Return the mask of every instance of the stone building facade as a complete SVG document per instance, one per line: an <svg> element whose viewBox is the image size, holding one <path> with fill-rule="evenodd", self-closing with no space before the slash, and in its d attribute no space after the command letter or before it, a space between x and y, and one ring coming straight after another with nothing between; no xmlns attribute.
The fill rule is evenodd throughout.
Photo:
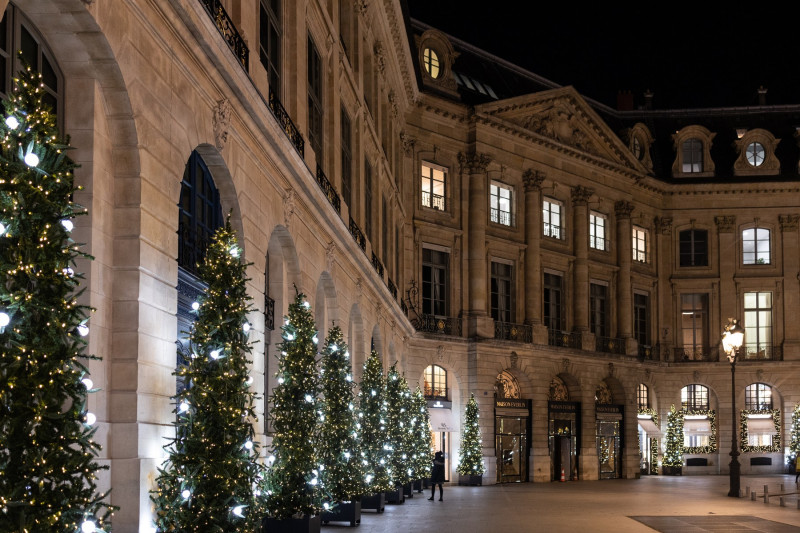
<svg viewBox="0 0 800 533"><path fill-rule="evenodd" d="M78 201L90 214L76 219L76 238L95 259L82 265L92 314L89 352L103 358L88 365L99 392L91 396L112 494L116 531L148 531L153 521L149 495L174 411L176 349L188 324L187 306L199 288L192 264L209 232L228 212L242 242L253 300L254 388L264 398L272 391L279 323L296 289L308 295L321 333L340 324L354 355L355 375L372 347L429 395L436 445L449 451L449 478L455 482L459 425L468 396L474 394L480 406L487 483L625 477L657 472L667 411L685 406L686 474L727 473L733 395L745 449L741 457L743 473L784 472L792 411L800 401L800 332L792 319L800 309L799 182L800 151L797 142L800 106L700 110L612 109L409 18L401 0L187 0L149 1L31 0L4 3L6 85L17 66L13 51L22 47L39 68L53 72L48 87L77 162ZM747 332L732 392L730 366L718 343L727 317L739 318ZM264 445L269 445L268 402L261 400L257 430Z"/></svg>

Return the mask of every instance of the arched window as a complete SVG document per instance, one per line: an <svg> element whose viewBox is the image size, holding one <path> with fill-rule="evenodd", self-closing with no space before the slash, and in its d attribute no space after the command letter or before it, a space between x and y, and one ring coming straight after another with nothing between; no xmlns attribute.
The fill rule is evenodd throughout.
<svg viewBox="0 0 800 533"><path fill-rule="evenodd" d="M425 369L423 374L424 380L424 395L426 399L431 399L448 400L447 371L442 367L438 365L430 365Z"/></svg>
<svg viewBox="0 0 800 533"><path fill-rule="evenodd" d="M685 410L709 410L709 399L708 388L702 385L694 384L685 386L681 391L681 396L682 408Z"/></svg>
<svg viewBox="0 0 800 533"><path fill-rule="evenodd" d="M639 410L647 409L650 407L649 396L649 390L647 386L643 384L639 384L637 388L637 402Z"/></svg>
<svg viewBox="0 0 800 533"><path fill-rule="evenodd" d="M748 385L745 390L745 409L750 410L769 410L773 409L772 389L770 386L763 383L753 383L755 384Z"/></svg>
<svg viewBox="0 0 800 533"><path fill-rule="evenodd" d="M6 99L13 86L13 80L22 67L16 51L21 51L23 61L33 69L41 74L45 92L43 102L51 107L52 112L58 116L62 108L63 94L63 79L53 56L43 38L30 21L10 2L0 23L0 97ZM59 127L63 126L59 120Z"/></svg>
<svg viewBox="0 0 800 533"><path fill-rule="evenodd" d="M202 261L213 233L223 224L222 212L219 193L208 169L201 156L195 151L191 155L186 165L182 183L179 207L178 294L178 320L177 343L179 348L177 362L178 366L186 364L188 352L188 335L194 320L192 306L205 287L198 277L198 264ZM177 387L179 393L185 385L178 378Z"/></svg>
<svg viewBox="0 0 800 533"><path fill-rule="evenodd" d="M770 243L770 230L763 228L747 228L742 231L743 264L748 265L759 264L771 264Z"/></svg>

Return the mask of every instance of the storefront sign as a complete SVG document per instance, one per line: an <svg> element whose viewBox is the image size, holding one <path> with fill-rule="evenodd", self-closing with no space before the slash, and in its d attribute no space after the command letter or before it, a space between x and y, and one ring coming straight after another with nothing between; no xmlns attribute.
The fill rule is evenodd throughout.
<svg viewBox="0 0 800 533"><path fill-rule="evenodd" d="M608 414L623 415L623 405L599 404L596 407L596 413L601 414Z"/></svg>
<svg viewBox="0 0 800 533"><path fill-rule="evenodd" d="M524 399L496 399L495 402L495 408L512 409L528 409L529 401Z"/></svg>
<svg viewBox="0 0 800 533"><path fill-rule="evenodd" d="M550 401L548 404L549 412L570 413L577 413L579 409L579 402Z"/></svg>

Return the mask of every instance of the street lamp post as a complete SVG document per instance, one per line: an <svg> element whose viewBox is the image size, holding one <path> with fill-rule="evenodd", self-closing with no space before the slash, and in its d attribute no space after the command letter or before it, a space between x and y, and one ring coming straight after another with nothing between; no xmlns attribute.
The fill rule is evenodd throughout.
<svg viewBox="0 0 800 533"><path fill-rule="evenodd" d="M723 348L731 365L732 415L731 460L729 467L730 477L730 486L728 496L738 498L740 495L740 464L738 460L737 427L736 405L735 370L736 358L739 350L743 343L744 333L744 329L739 326L737 320L729 318L722 335L722 340Z"/></svg>

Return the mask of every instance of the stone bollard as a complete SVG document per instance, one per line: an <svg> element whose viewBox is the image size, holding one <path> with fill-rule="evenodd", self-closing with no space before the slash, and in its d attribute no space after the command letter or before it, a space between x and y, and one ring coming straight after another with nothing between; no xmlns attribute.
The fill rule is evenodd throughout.
<svg viewBox="0 0 800 533"><path fill-rule="evenodd" d="M783 496L782 495L779 499L780 503L780 507L785 507L785 501Z"/></svg>

